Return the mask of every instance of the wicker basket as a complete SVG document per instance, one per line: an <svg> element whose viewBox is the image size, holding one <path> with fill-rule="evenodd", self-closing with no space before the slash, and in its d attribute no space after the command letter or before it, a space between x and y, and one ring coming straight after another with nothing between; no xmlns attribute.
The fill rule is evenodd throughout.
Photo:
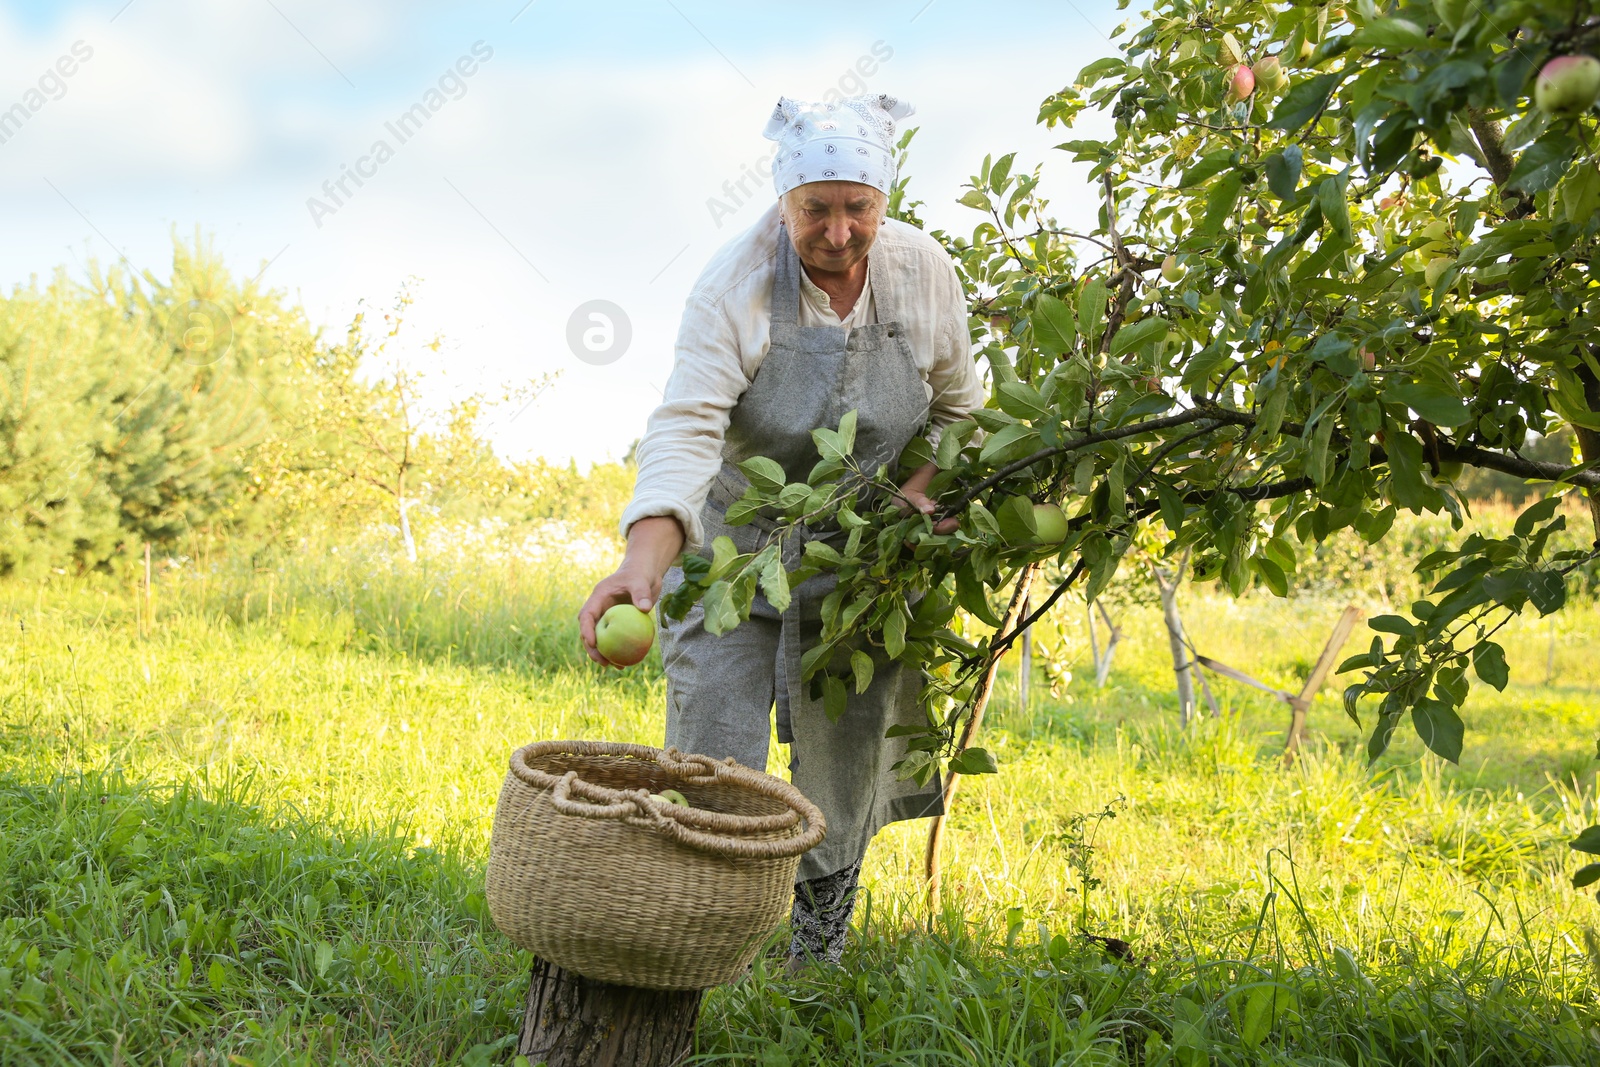
<svg viewBox="0 0 1600 1067"><path fill-rule="evenodd" d="M787 914L800 855L821 841L825 830L822 814L788 782L734 763L638 745L550 740L516 749L495 810L487 878L487 901L495 925L518 945L567 970L595 980L650 989L699 989L731 981L745 970L764 941ZM671 787L680 791L693 806L685 808L650 799L650 793Z"/></svg>

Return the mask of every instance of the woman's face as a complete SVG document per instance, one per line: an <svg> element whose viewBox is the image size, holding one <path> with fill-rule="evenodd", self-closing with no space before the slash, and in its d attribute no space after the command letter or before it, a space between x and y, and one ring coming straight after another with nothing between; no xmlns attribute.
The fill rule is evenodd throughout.
<svg viewBox="0 0 1600 1067"><path fill-rule="evenodd" d="M805 265L815 270L831 272L848 272L865 259L883 219L887 198L881 191L869 185L850 181L834 180L803 184L784 195L782 211L787 231L799 257Z"/></svg>

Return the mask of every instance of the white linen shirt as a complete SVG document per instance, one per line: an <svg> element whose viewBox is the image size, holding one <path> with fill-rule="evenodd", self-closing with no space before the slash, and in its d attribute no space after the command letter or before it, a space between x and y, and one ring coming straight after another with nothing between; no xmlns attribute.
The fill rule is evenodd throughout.
<svg viewBox="0 0 1600 1067"><path fill-rule="evenodd" d="M724 245L710 260L688 297L675 348L674 368L636 451L638 468L633 496L619 522L623 538L641 517L675 516L685 530L688 550L697 550L704 542L700 511L721 464L723 441L732 409L753 380L770 346L771 294L781 229L776 201L751 228ZM893 218L883 220L868 256L879 257L880 283L891 291L914 361L925 385L934 442L942 429L983 405L987 396L973 356L965 294L946 249L922 230ZM827 295L801 272L800 326L859 326L876 322L876 302L869 283L844 321L832 312Z"/></svg>

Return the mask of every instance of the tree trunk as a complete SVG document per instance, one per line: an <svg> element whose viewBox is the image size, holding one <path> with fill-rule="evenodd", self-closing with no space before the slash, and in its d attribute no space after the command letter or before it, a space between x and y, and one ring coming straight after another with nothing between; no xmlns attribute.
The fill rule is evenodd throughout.
<svg viewBox="0 0 1600 1067"><path fill-rule="evenodd" d="M536 958L526 1000L525 1015L516 1053L546 1067L671 1067L690 1053L703 991L656 991L608 984L577 976Z"/></svg>
<svg viewBox="0 0 1600 1067"><path fill-rule="evenodd" d="M1115 649L1120 639L1121 629L1114 621L1099 600L1089 605L1089 626L1094 662L1097 688L1103 689L1107 683ZM1103 652L1099 649L1095 629L1095 611L1098 610L1109 631L1108 641Z"/></svg>
<svg viewBox="0 0 1600 1067"><path fill-rule="evenodd" d="M1187 554L1170 577L1159 567L1153 567L1167 629L1179 703L1180 727L1186 728L1195 716L1196 704L1192 672L1194 668L1188 656L1187 639L1177 608L1177 593L1182 581L1187 561Z"/></svg>
<svg viewBox="0 0 1600 1067"><path fill-rule="evenodd" d="M398 509L400 530L408 561L414 564L417 560L417 552L408 517L409 502L400 496Z"/></svg>

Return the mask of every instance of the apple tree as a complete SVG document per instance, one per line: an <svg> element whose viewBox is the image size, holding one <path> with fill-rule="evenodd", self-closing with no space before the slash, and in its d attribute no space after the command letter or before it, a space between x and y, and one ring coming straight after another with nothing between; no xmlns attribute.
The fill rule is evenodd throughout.
<svg viewBox="0 0 1600 1067"><path fill-rule="evenodd" d="M1594 105L1600 89L1600 19L1587 3L1558 0L1405 0L1395 4L1160 0L1122 44L1041 105L1039 122L1068 131L1058 148L1086 167L1099 218L1086 233L1062 228L1038 193L1041 170L1018 172L1014 154L987 160L960 200L980 216L969 237L940 234L970 291L972 335L991 380L990 404L938 438L913 442L896 469L863 470L852 460L852 421L816 432L820 460L805 483L785 484L777 464L752 459L749 491L728 517L734 523L764 511L787 523L760 553L686 560L689 580L665 606L675 614L703 596L711 629L736 626L759 586L775 602L809 573L837 573L820 642L804 655L804 677L835 712L882 655L922 670L929 718L901 772L925 779L943 762L961 774L993 767L983 750L962 749L1001 657L1030 619L1019 617L1020 593L1042 560L1056 560L1062 580L1032 611L1037 618L1074 584L1091 600L1110 584L1141 527L1159 527L1169 559L1188 554L1196 581L1215 580L1237 595L1256 584L1281 596L1312 545L1347 527L1375 543L1402 511L1464 513L1454 478L1467 466L1553 484L1502 539L1473 534L1419 562L1432 590L1405 613L1372 618L1371 646L1342 665L1365 673L1344 695L1346 712L1370 726L1369 755L1378 757L1406 717L1432 751L1456 761L1464 739L1459 709L1474 683L1504 688L1509 672L1495 633L1518 613L1560 610L1570 574L1598 552L1550 550L1564 494L1600 487L1600 266L1600 149ZM897 510L891 492L909 470L933 460L934 517ZM844 532L843 544L810 543L797 573L778 563L782 537L832 522ZM1529 458L1530 442L1568 427L1581 453L1570 464ZM1065 537L1040 536L1033 504L1060 503L1068 515ZM1600 827L1575 846L1600 854ZM934 521L954 516L959 529L937 535Z"/></svg>

